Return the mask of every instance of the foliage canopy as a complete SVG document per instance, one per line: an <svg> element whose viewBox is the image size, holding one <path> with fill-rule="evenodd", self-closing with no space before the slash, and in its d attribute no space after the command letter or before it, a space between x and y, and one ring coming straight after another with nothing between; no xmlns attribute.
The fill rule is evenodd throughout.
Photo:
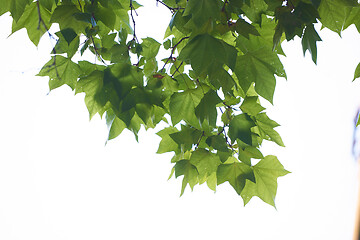
<svg viewBox="0 0 360 240"><path fill-rule="evenodd" d="M12 33L25 28L31 41L37 46L44 33L57 40L50 54L51 58L43 67L37 75L49 77L50 91L66 84L76 93L84 93L86 106L91 118L96 114L105 117L109 131L108 140L115 138L125 129L132 131L137 139L140 128L153 128L163 121L165 127L157 133L161 140L157 153L174 152L171 161L174 165L170 176L183 176L181 196L188 184L192 190L196 184L206 183L215 192L217 186L227 181L243 199L245 205L254 195L273 206L277 189L277 178L288 173L274 155L264 156L260 150L261 145L265 139L284 147L282 139L275 129L279 124L269 118L260 102L261 97L272 103L277 77L287 77L278 55L285 55L280 42L300 37L304 54L309 51L315 64L317 59L317 42L321 40L314 25L319 21L323 29L327 28L339 34L353 23L360 33L360 8L357 0L164 0L153 0L158 6L166 8L173 14L162 43L150 37L139 39L136 34L136 9L142 6L133 0L4 0L0 6L0 15L9 12L13 18ZM96 55L97 61L90 62L80 57L86 52ZM168 57L161 59L157 56L160 50L168 52ZM360 77L360 63L355 71L354 79ZM54 24L58 26L58 31L54 33L48 30ZM73 56L79 56L81 60L75 61Z"/></svg>

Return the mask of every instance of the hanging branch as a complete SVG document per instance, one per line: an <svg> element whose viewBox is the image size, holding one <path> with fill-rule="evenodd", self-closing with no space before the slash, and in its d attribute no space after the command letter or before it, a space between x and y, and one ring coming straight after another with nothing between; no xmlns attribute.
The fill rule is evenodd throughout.
<svg viewBox="0 0 360 240"><path fill-rule="evenodd" d="M160 71L164 70L165 67L168 63L170 59L173 59L173 55L178 45L184 40L190 38L187 36L182 38L172 47L171 55L170 53L170 55L167 59L164 65Z"/></svg>
<svg viewBox="0 0 360 240"><path fill-rule="evenodd" d="M133 0L130 0L130 13L131 19L133 23L133 38L130 42L134 41L139 42L136 35L136 30L135 32L136 25L133 13L134 11L137 17L138 15L133 5Z"/></svg>
<svg viewBox="0 0 360 240"><path fill-rule="evenodd" d="M38 22L38 26L37 28L40 32L41 25L43 26L45 30L48 34L50 39L55 39L51 33L50 32L43 19L41 15L39 1L36 1L37 11L39 20ZM58 71L56 64L56 50L54 46L52 49L53 58L53 62L52 65L48 66L49 67L54 66L57 77L61 82L61 78Z"/></svg>

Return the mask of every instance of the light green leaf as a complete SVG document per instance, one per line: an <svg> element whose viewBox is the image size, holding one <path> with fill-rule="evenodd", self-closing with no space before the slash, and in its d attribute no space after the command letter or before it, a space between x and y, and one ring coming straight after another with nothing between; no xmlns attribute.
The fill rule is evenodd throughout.
<svg viewBox="0 0 360 240"><path fill-rule="evenodd" d="M198 149L192 153L192 154L190 158L190 163L195 166L198 171L199 184L206 182L204 181L208 181L208 184L209 188L215 191L216 189L216 181L213 180L214 176L216 180L216 172L218 167L221 163L221 162L218 156L204 149Z"/></svg>
<svg viewBox="0 0 360 240"><path fill-rule="evenodd" d="M244 100L240 107L240 109L244 112L249 114L250 115L254 116L256 115L265 109L265 108L261 106L258 102L258 97L254 96L247 96Z"/></svg>
<svg viewBox="0 0 360 240"><path fill-rule="evenodd" d="M191 164L189 160L184 160L186 159L176 162L175 167L175 176L176 178L182 175L184 176L183 178L181 192L180 196L182 196L187 185L188 183L193 191L194 186L198 183L198 172L195 166Z"/></svg>
<svg viewBox="0 0 360 240"><path fill-rule="evenodd" d="M267 136L269 136L270 140L276 143L280 146L285 147L285 146L280 136L273 128L279 126L275 121L271 120L267 117L265 113L264 113L256 116L256 124L258 127L260 131L260 135L264 138Z"/></svg>
<svg viewBox="0 0 360 240"><path fill-rule="evenodd" d="M333 31L338 33L340 35L341 31L342 31L345 24L346 19L351 9L350 5L349 7L349 2L354 2L352 3L356 4L355 1L333 0L321 0L321 2L318 11L319 11L320 19L319 19L323 26L324 27L328 28Z"/></svg>
<svg viewBox="0 0 360 240"><path fill-rule="evenodd" d="M233 187L236 192L240 195L244 188L246 180L256 181L255 180L254 175L252 169L247 165L243 163L238 162L234 162L232 163L221 164L218 166L217 173L217 185L219 185L227 181Z"/></svg>
<svg viewBox="0 0 360 240"><path fill-rule="evenodd" d="M80 78L77 84L75 94L83 92L86 94L85 97L85 103L89 112L90 116L90 119L97 113L102 111L103 105L104 104L101 104L97 98L97 93L98 95L101 89L102 89L103 85L104 72L102 71L96 70L87 76Z"/></svg>
<svg viewBox="0 0 360 240"><path fill-rule="evenodd" d="M108 138L107 141L115 138L119 135L120 135L122 131L126 128L126 124L116 116L112 110L108 110L106 113L106 123L109 130Z"/></svg>
<svg viewBox="0 0 360 240"><path fill-rule="evenodd" d="M170 112L172 123L174 126L182 120L184 120L190 124L193 124L197 126L199 125L198 121L195 114L195 107L199 104L201 99L203 95L201 91L201 89L190 89L183 92L175 93L171 96L170 101Z"/></svg>
<svg viewBox="0 0 360 240"><path fill-rule="evenodd" d="M155 58L159 50L161 44L159 43L155 40L152 38L148 37L143 39L142 38L143 42L141 43L142 49L142 55L147 59Z"/></svg>
<svg viewBox="0 0 360 240"><path fill-rule="evenodd" d="M360 7L355 7L353 8L352 8L350 13L348 17L346 19L343 29L345 29L351 25L354 24L356 27L359 33L360 33Z"/></svg>
<svg viewBox="0 0 360 240"><path fill-rule="evenodd" d="M60 55L55 56L57 57L53 56L51 60L46 63L37 75L38 76L49 76L50 80L49 81L49 86L50 90L52 90L66 84L73 90L74 90L77 83L78 78L81 73L80 67L69 58L66 58Z"/></svg>
<svg viewBox="0 0 360 240"><path fill-rule="evenodd" d="M80 21L75 18L76 14L80 14L81 13L77 8L75 5L60 5L55 8L55 9L51 17L51 22L54 23L58 23L60 27L60 30L64 29L69 28L73 29L76 33L85 33L85 31L86 27L90 27L92 25L88 22Z"/></svg>
<svg viewBox="0 0 360 240"><path fill-rule="evenodd" d="M252 52L248 52L245 54L238 57L236 66L235 71L239 84L245 93L250 88L251 83L255 82L255 89L258 94L266 99L271 103L272 103L276 82L274 74L285 77L285 74L282 63L280 61L276 53L274 53L269 49L264 47L263 49L259 49Z"/></svg>
<svg viewBox="0 0 360 240"><path fill-rule="evenodd" d="M26 28L28 35L29 39L36 45L38 45L40 39L44 34L47 31L45 30L50 28L50 24L49 22L51 17L50 12L41 5L39 5L39 9L41 16L42 21L40 23L39 19L39 15L38 8L36 2L34 2L29 5L26 6L25 10L21 16L16 22L14 19L12 26L12 33L13 33L23 28ZM44 26L45 23L46 29Z"/></svg>
<svg viewBox="0 0 360 240"><path fill-rule="evenodd" d="M283 166L278 160L275 156L267 156L253 167L256 183L253 181L246 180L245 186L240 194L244 201L244 206L248 203L253 196L257 196L267 203L275 207L275 199L277 188L277 178L285 175L291 172L285 170Z"/></svg>
<svg viewBox="0 0 360 240"><path fill-rule="evenodd" d="M236 139L240 139L242 141L247 144L252 145L251 130L251 128L255 126L255 124L251 118L250 117L250 116L245 113L236 116L232 119L229 125L229 132L228 132L230 139L235 143Z"/></svg>
<svg viewBox="0 0 360 240"><path fill-rule="evenodd" d="M356 68L354 75L353 81L358 78L360 77L360 63L359 63Z"/></svg>
<svg viewBox="0 0 360 240"><path fill-rule="evenodd" d="M170 134L175 133L179 131L177 128L171 126L166 128L156 133L156 134L162 138L162 139L160 142L157 152L159 154L167 152L175 151L175 152L177 151L179 147L177 143L170 137Z"/></svg>

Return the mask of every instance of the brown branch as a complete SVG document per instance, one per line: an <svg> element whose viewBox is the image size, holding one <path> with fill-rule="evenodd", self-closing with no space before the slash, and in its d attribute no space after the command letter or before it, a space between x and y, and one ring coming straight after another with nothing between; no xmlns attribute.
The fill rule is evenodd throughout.
<svg viewBox="0 0 360 240"><path fill-rule="evenodd" d="M39 18L37 30L41 31L40 26L41 28L41 24L42 25L48 34L50 39L52 38L55 39L49 31L49 30L41 16L39 1L36 1L37 7L38 18ZM56 45L52 48L52 54L54 55L53 60L54 58L52 65L51 65L48 67L54 66L57 77L61 82L61 78L58 71L56 64L56 55L57 55L55 47Z"/></svg>
<svg viewBox="0 0 360 240"><path fill-rule="evenodd" d="M136 35L136 30L135 32L136 25L133 13L134 11L137 17L138 15L133 5L133 0L130 0L130 13L131 19L133 23L133 40L136 40L134 41L139 42Z"/></svg>
<svg viewBox="0 0 360 240"><path fill-rule="evenodd" d="M182 38L172 47L171 55L170 53L170 55L167 59L164 65L161 70L161 71L164 70L165 66L168 64L169 60L173 58L173 55L178 45L184 40L190 38L187 36Z"/></svg>

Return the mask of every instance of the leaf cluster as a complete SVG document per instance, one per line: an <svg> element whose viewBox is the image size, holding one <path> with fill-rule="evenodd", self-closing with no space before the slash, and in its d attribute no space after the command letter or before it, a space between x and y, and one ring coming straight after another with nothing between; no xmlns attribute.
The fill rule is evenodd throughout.
<svg viewBox="0 0 360 240"><path fill-rule="evenodd" d="M146 129L155 127L160 123L165 127L156 134L161 137L157 153L173 152L171 161L174 165L171 175L183 176L181 195L188 184L192 190L196 184L206 183L214 192L219 185L227 181L243 199L245 204L255 195L274 207L277 188L277 178L288 173L274 155L263 156L261 149L262 141L271 141L281 146L285 145L275 129L280 125L268 117L260 101L266 100L272 104L277 77L287 77L278 55L285 55L280 42L298 37L302 39L303 52L309 51L315 64L317 59L317 42L321 40L314 24L320 21L322 26L339 33L353 23L360 32L360 8L356 0L167 0L153 0L160 7L165 7L173 14L162 43L150 37L139 39L136 34L136 9L142 6L133 0L5 0L0 7L0 15L10 11L13 21L12 32L25 28L31 41L36 45L45 33L57 41L51 52L51 58L43 67L37 76L48 76L50 91L66 84L77 94L83 92L90 119L96 114L105 117L109 131L108 140L115 138L125 129L132 131L137 139L142 126ZM86 61L85 54L95 55L97 61ZM168 53L168 57L164 59L157 57L160 50ZM59 31L53 33L48 30L54 24L58 25ZM360 64L356 70L354 79L360 76Z"/></svg>

